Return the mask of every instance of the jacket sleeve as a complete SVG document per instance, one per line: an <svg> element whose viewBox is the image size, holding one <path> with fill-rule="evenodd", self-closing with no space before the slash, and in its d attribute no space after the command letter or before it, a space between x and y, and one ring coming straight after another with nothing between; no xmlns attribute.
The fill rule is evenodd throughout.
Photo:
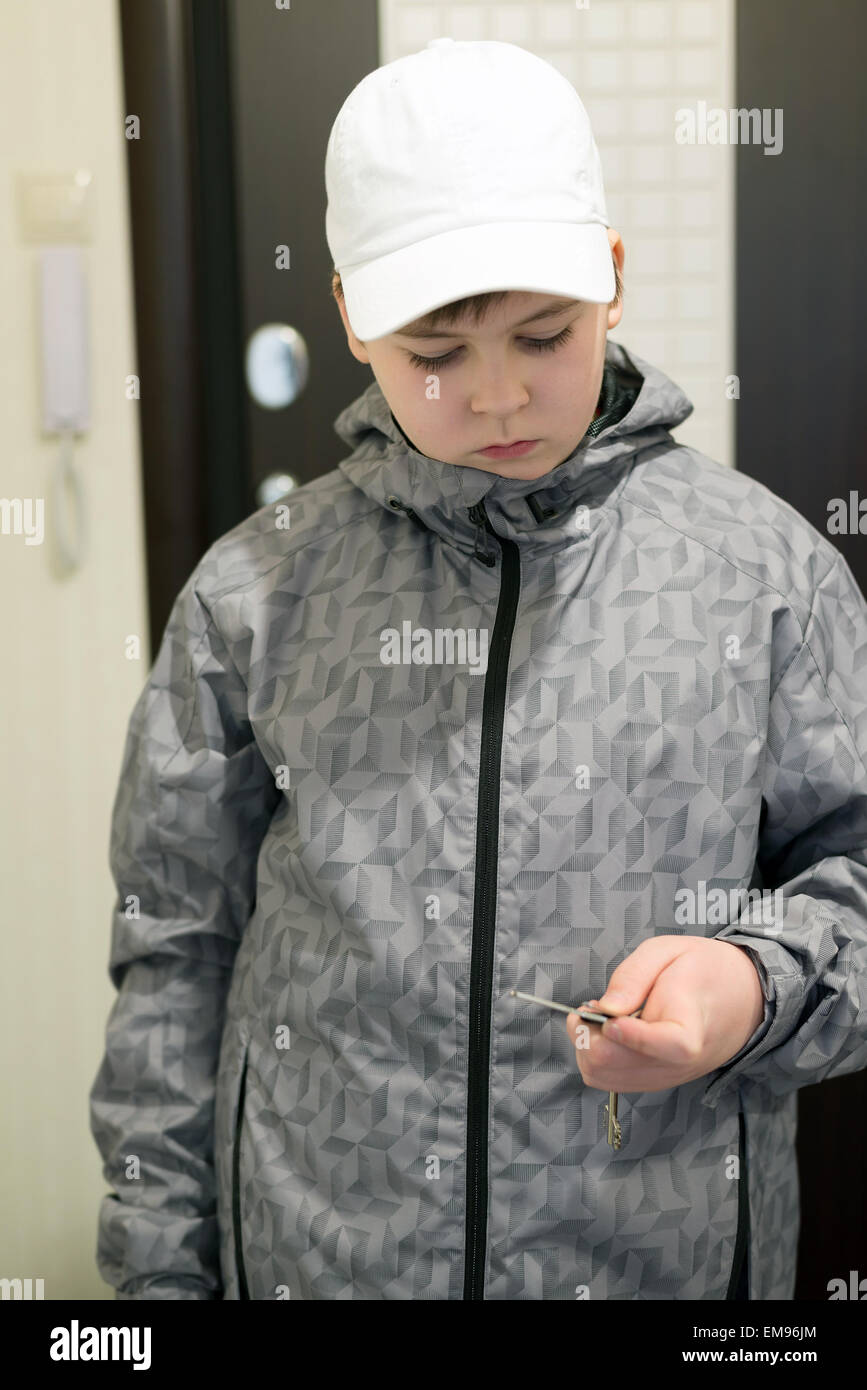
<svg viewBox="0 0 867 1390"><path fill-rule="evenodd" d="M109 858L117 893L113 914L108 975L118 992L107 1023L105 1052L89 1097L91 1130L104 1161L103 1174L110 1187L99 1208L97 1266L119 1299L221 1299L213 1142L213 1106L227 992L236 951L254 905L258 851L280 793L247 721L247 690L196 587L197 570L175 600L156 661L130 718L112 817Z"/></svg>
<svg viewBox="0 0 867 1390"><path fill-rule="evenodd" d="M801 644L787 660L772 689L763 780L763 814L756 861L765 887L778 890L784 908L769 925L743 918L727 924L715 935L748 950L757 965L765 999L764 1017L752 1037L724 1067L715 1071L702 1099L711 1107L744 1077L779 1095L867 1067L867 632L867 605L844 557L838 553L816 590Z"/></svg>

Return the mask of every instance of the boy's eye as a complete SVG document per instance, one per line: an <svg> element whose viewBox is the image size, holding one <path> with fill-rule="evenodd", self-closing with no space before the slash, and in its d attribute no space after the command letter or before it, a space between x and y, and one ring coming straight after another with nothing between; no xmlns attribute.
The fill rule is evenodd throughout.
<svg viewBox="0 0 867 1390"><path fill-rule="evenodd" d="M569 325L552 338L544 339L525 338L521 340L530 351L540 351L552 350L564 343L573 335L573 326ZM414 353L409 353L409 359L412 366L421 368L438 369L455 361L462 349L458 348L441 357L424 357Z"/></svg>

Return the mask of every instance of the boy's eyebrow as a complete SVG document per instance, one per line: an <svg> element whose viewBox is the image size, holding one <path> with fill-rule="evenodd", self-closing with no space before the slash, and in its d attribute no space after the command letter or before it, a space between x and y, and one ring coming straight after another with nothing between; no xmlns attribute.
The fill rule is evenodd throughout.
<svg viewBox="0 0 867 1390"><path fill-rule="evenodd" d="M402 336L418 338L446 338L465 335L457 331L450 331L443 329L436 329L424 326L429 322L429 318L424 317L397 331L395 336ZM513 329L546 317L551 317L576 306L583 301L577 300L572 300L565 302L551 301L528 317L513 325Z"/></svg>

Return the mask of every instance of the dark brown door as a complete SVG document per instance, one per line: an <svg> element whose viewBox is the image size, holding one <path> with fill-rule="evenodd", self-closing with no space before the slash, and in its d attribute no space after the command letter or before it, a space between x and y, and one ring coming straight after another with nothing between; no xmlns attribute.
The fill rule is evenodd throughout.
<svg viewBox="0 0 867 1390"><path fill-rule="evenodd" d="M308 383L293 402L281 410L265 408L244 391L251 508L261 503L254 493L269 475L286 471L302 484L334 468L347 452L333 429L334 418L372 381L370 369L352 357L331 291L332 266L325 235L326 196L324 166L328 134L341 106L357 82L380 64L376 0L292 0L291 10L278 10L271 0L229 0L231 75L235 106L234 140L239 239L240 314L244 345L263 323L284 323L300 335L308 354ZM289 269L277 268L277 247L288 247Z"/></svg>
<svg viewBox="0 0 867 1390"><path fill-rule="evenodd" d="M270 475L288 473L300 484L333 469L347 451L333 429L334 418L371 382L370 368L352 358L330 289L331 263L325 236L325 152L332 124L350 90L379 64L378 0L292 0L288 9L266 0L119 0L126 112L138 118L139 132L127 141L135 300L151 649L157 650L173 600L208 546L263 503L262 484ZM247 345L257 328L285 324L306 347L307 383L285 408L271 409L255 401L246 384Z"/></svg>

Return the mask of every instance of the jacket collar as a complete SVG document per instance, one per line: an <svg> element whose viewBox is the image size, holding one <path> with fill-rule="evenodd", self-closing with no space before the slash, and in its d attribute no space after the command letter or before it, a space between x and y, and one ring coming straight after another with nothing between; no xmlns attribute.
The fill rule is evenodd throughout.
<svg viewBox="0 0 867 1390"><path fill-rule="evenodd" d="M376 380L336 418L334 427L340 438L353 447L353 454L339 464L340 471L368 497L388 510L414 514L425 526L459 549L475 553L481 524L469 512L481 501L495 532L522 545L558 549L591 533L604 519L606 506L625 480L639 452L668 438L670 430L688 417L693 408L685 393L664 373L609 339L606 345L606 371L601 400L603 416L595 420L571 455L548 473L533 480L508 479L484 470L437 461L417 451L400 429ZM609 366L614 371L617 387L612 399ZM576 524L579 509L582 526Z"/></svg>

